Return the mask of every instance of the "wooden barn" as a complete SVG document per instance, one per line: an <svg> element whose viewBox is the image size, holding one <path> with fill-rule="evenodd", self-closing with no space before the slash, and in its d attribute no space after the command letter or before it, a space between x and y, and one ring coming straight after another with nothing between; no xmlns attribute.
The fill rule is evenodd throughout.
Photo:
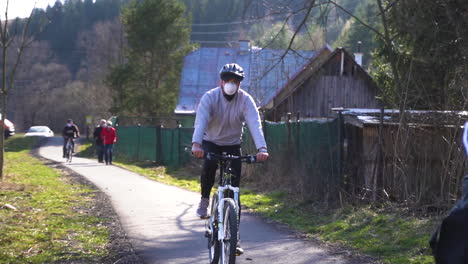
<svg viewBox="0 0 468 264"><path fill-rule="evenodd" d="M383 198L406 203L438 206L443 203L449 204L453 202L453 197L457 197L461 187L461 181L466 169L465 154L462 145L462 130L463 124L468 118L468 111L433 111L411 110L406 111L407 127L402 127L400 123L401 117L398 110L386 109L382 112L378 109L345 109L340 111L344 122L344 147L343 151L344 171L347 181L345 189L350 193L375 200Z"/></svg>
<svg viewBox="0 0 468 264"><path fill-rule="evenodd" d="M377 108L381 105L376 98L378 90L376 85L371 78L361 66L356 62L355 58L342 48L338 48L331 52L317 52L316 56L310 60L308 64L287 82L264 106L266 120L279 121L284 120L289 112L294 114L300 113L301 118L308 118L329 117L334 115L332 108L340 107L349 108Z"/></svg>

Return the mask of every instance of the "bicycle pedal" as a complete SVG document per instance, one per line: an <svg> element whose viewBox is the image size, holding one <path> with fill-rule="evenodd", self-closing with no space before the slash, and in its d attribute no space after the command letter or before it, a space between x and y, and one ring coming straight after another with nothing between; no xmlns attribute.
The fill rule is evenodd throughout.
<svg viewBox="0 0 468 264"><path fill-rule="evenodd" d="M207 238L211 236L211 231L210 230L206 230L205 233L205 237Z"/></svg>

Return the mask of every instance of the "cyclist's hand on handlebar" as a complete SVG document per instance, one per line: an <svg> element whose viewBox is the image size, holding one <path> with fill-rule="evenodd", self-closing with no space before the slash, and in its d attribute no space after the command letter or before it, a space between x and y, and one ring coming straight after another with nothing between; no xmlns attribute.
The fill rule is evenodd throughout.
<svg viewBox="0 0 468 264"><path fill-rule="evenodd" d="M269 158L269 154L266 152L259 152L256 154L256 158L258 162L262 162L267 160Z"/></svg>
<svg viewBox="0 0 468 264"><path fill-rule="evenodd" d="M204 151L199 143L194 142L192 145L192 155L197 158L203 158L204 156Z"/></svg>

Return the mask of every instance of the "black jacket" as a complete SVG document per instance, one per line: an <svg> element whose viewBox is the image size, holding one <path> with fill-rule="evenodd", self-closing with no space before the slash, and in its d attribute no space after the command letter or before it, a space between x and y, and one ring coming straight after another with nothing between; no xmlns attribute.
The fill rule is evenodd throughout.
<svg viewBox="0 0 468 264"><path fill-rule="evenodd" d="M80 136L80 133L78 127L74 124L71 125L73 126L65 126L62 131L62 136L65 137L71 137L75 138Z"/></svg>
<svg viewBox="0 0 468 264"><path fill-rule="evenodd" d="M431 238L430 243L436 264L468 264L468 176L463 177L463 192L462 197L456 204L444 219Z"/></svg>
<svg viewBox="0 0 468 264"><path fill-rule="evenodd" d="M103 145L103 141L101 137L101 134L103 127L99 125L100 126L98 126L94 129L93 136L97 145Z"/></svg>

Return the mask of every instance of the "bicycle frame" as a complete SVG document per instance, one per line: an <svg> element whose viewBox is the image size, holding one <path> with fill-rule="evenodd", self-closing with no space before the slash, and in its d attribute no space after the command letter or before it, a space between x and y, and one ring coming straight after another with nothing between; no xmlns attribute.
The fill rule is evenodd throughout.
<svg viewBox="0 0 468 264"><path fill-rule="evenodd" d="M233 200L234 198L236 209L235 207L237 213L239 209L239 187L233 187L231 184L231 179L232 175L232 171L226 172L226 166L229 170L228 161L222 161L220 165L220 181L219 186L217 191L218 193L218 231L218 240L221 241L224 237L224 214L220 213L219 212L223 212L224 206L223 199L224 201L224 194L226 190L231 190L234 195ZM223 183L223 181L227 181L227 184Z"/></svg>
<svg viewBox="0 0 468 264"><path fill-rule="evenodd" d="M228 155L225 153L219 155L212 153L206 153L206 159L211 160L217 160L219 167L219 185L217 189L217 205L212 204L212 209L215 205L215 210L207 221L207 225L209 229L208 237L214 238L211 232L216 231L217 237L214 241L218 241L219 249L217 256L221 259L222 263L227 263L224 261L231 258L225 254L233 254L225 252L225 244L229 243L229 248L237 246L230 242L226 241L226 237L225 228L229 227L229 234L231 238L233 237L232 226L231 226L233 219L227 222L228 219L224 219L228 211L232 210L228 217L235 217L235 221L238 226L239 220L239 194L240 188L231 185L231 180L234 175L231 166L231 162L238 159L242 162L252 163L256 163L256 157L251 155L243 156L238 156ZM238 228L234 228L235 236L235 241L239 240L239 232ZM225 197L228 191L232 192L233 196ZM213 230L213 226L216 221L217 230ZM210 254L215 254L213 250L210 246Z"/></svg>

